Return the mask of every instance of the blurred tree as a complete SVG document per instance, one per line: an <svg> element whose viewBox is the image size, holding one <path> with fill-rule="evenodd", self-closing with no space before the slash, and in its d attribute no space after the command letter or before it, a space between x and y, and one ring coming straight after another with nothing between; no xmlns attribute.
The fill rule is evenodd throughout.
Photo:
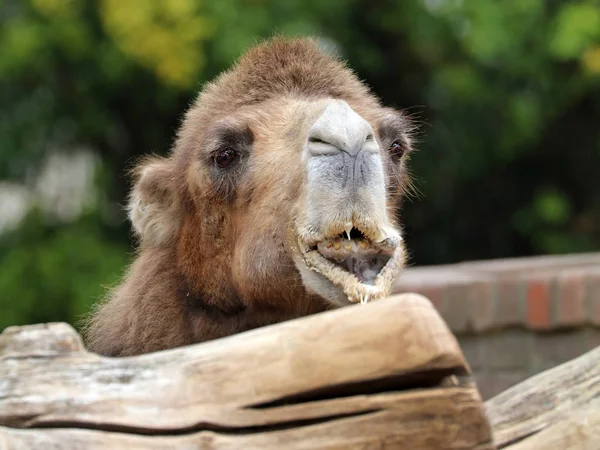
<svg viewBox="0 0 600 450"><path fill-rule="evenodd" d="M0 329L6 325L51 320L75 321L121 275L130 251L129 228L121 208L128 188L125 172L139 154L168 152L181 114L205 82L230 65L247 47L274 33L318 35L335 48L386 103L406 108L422 125L418 152L412 161L420 196L407 203L403 217L414 264L442 263L468 259L595 250L599 248L600 192L596 184L600 171L600 5L597 0L562 1L548 0L329 0L175 0L167 2L152 0L0 0L0 181L0 207L3 192L16 187L30 210L17 225L0 231ZM69 173L69 166L86 168L89 183Z"/></svg>

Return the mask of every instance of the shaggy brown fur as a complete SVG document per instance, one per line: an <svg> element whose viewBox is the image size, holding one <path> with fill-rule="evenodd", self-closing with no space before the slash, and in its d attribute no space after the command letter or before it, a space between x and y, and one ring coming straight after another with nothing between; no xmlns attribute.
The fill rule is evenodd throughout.
<svg viewBox="0 0 600 450"><path fill-rule="evenodd" d="M185 117L170 155L165 158L153 157L143 160L135 170L135 185L129 200L130 219L140 240L138 253L124 280L94 312L85 333L88 349L101 354L115 356L134 355L214 339L253 328L325 310L331 306L318 296L308 293L292 260L286 238L291 221L296 214L305 176L301 168L299 145L315 115L310 106L322 98L342 99L377 129L377 138L384 145L392 137L401 140L406 149L410 148L408 120L399 112L380 106L378 101L350 70L338 61L322 53L312 40L275 38L248 51L234 68L207 85ZM390 214L396 214L406 175L403 164L397 165L385 156ZM237 148L240 156L236 166L226 173L215 168L213 155L225 146Z"/></svg>

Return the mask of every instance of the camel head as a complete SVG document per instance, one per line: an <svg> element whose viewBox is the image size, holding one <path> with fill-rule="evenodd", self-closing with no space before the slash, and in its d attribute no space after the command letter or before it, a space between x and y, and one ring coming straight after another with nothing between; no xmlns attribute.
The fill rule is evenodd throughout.
<svg viewBox="0 0 600 450"><path fill-rule="evenodd" d="M310 311L309 303L338 306L385 297L404 265L405 249L398 217L401 201L408 182L406 163L411 149L411 124L404 112L383 106L365 85L340 61L323 53L312 40L275 38L249 50L234 67L206 86L185 116L172 152L167 158L151 158L137 167L137 181L130 200L130 218L141 239L142 251L148 247L169 249L175 255L173 261L190 292L225 310L239 304L246 308L277 308L285 305Z"/></svg>

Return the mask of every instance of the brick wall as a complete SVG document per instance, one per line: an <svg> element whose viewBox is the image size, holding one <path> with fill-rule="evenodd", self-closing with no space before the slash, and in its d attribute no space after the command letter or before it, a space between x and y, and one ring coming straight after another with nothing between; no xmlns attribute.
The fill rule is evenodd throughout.
<svg viewBox="0 0 600 450"><path fill-rule="evenodd" d="M394 292L418 292L428 297L439 311L459 340L465 355L472 368L482 396L486 399L537 373L574 358L600 345L600 253L560 256L523 258L468 262L451 265L408 268L398 281Z"/></svg>

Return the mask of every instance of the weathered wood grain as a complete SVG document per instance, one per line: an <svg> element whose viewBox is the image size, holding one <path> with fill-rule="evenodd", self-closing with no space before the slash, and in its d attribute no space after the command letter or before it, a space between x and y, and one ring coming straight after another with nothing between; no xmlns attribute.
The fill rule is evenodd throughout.
<svg viewBox="0 0 600 450"><path fill-rule="evenodd" d="M228 430L191 432L176 436L145 436L133 434L101 432L92 430L60 429L35 429L31 430L0 429L0 434L10 448L77 448L74 443L79 442L83 449L109 448L150 449L190 448L227 450L248 449L278 450L283 449L367 449L371 448L450 449L493 449L485 443L489 436L485 427L478 426L481 405L472 388L453 389L449 396L446 392L432 392L416 395L408 402L399 394L383 395L367 403L374 408L371 412L362 415L334 418L314 424L303 425L299 423L273 430ZM433 417L428 420L416 420L423 411L428 409L436 411L439 416L438 421Z"/></svg>
<svg viewBox="0 0 600 450"><path fill-rule="evenodd" d="M573 415L566 418L551 425L530 437L523 440L506 448L510 450L537 450L541 449L546 450L596 450L600 449L600 405L598 401L594 401L584 409L574 412Z"/></svg>
<svg viewBox="0 0 600 450"><path fill-rule="evenodd" d="M495 442L498 447L513 450L556 449L600 449L600 351L600 346L580 357L539 374L520 383L486 402L487 415L493 427Z"/></svg>
<svg viewBox="0 0 600 450"><path fill-rule="evenodd" d="M196 448L217 449L252 448L271 449L332 448L491 449L491 432L477 388L469 381L469 370L455 338L427 299L416 294L405 294L367 305L357 305L267 327L207 343L128 358L106 358L86 352L77 333L65 323L8 328L0 337L0 426L0 444L13 448Z"/></svg>

